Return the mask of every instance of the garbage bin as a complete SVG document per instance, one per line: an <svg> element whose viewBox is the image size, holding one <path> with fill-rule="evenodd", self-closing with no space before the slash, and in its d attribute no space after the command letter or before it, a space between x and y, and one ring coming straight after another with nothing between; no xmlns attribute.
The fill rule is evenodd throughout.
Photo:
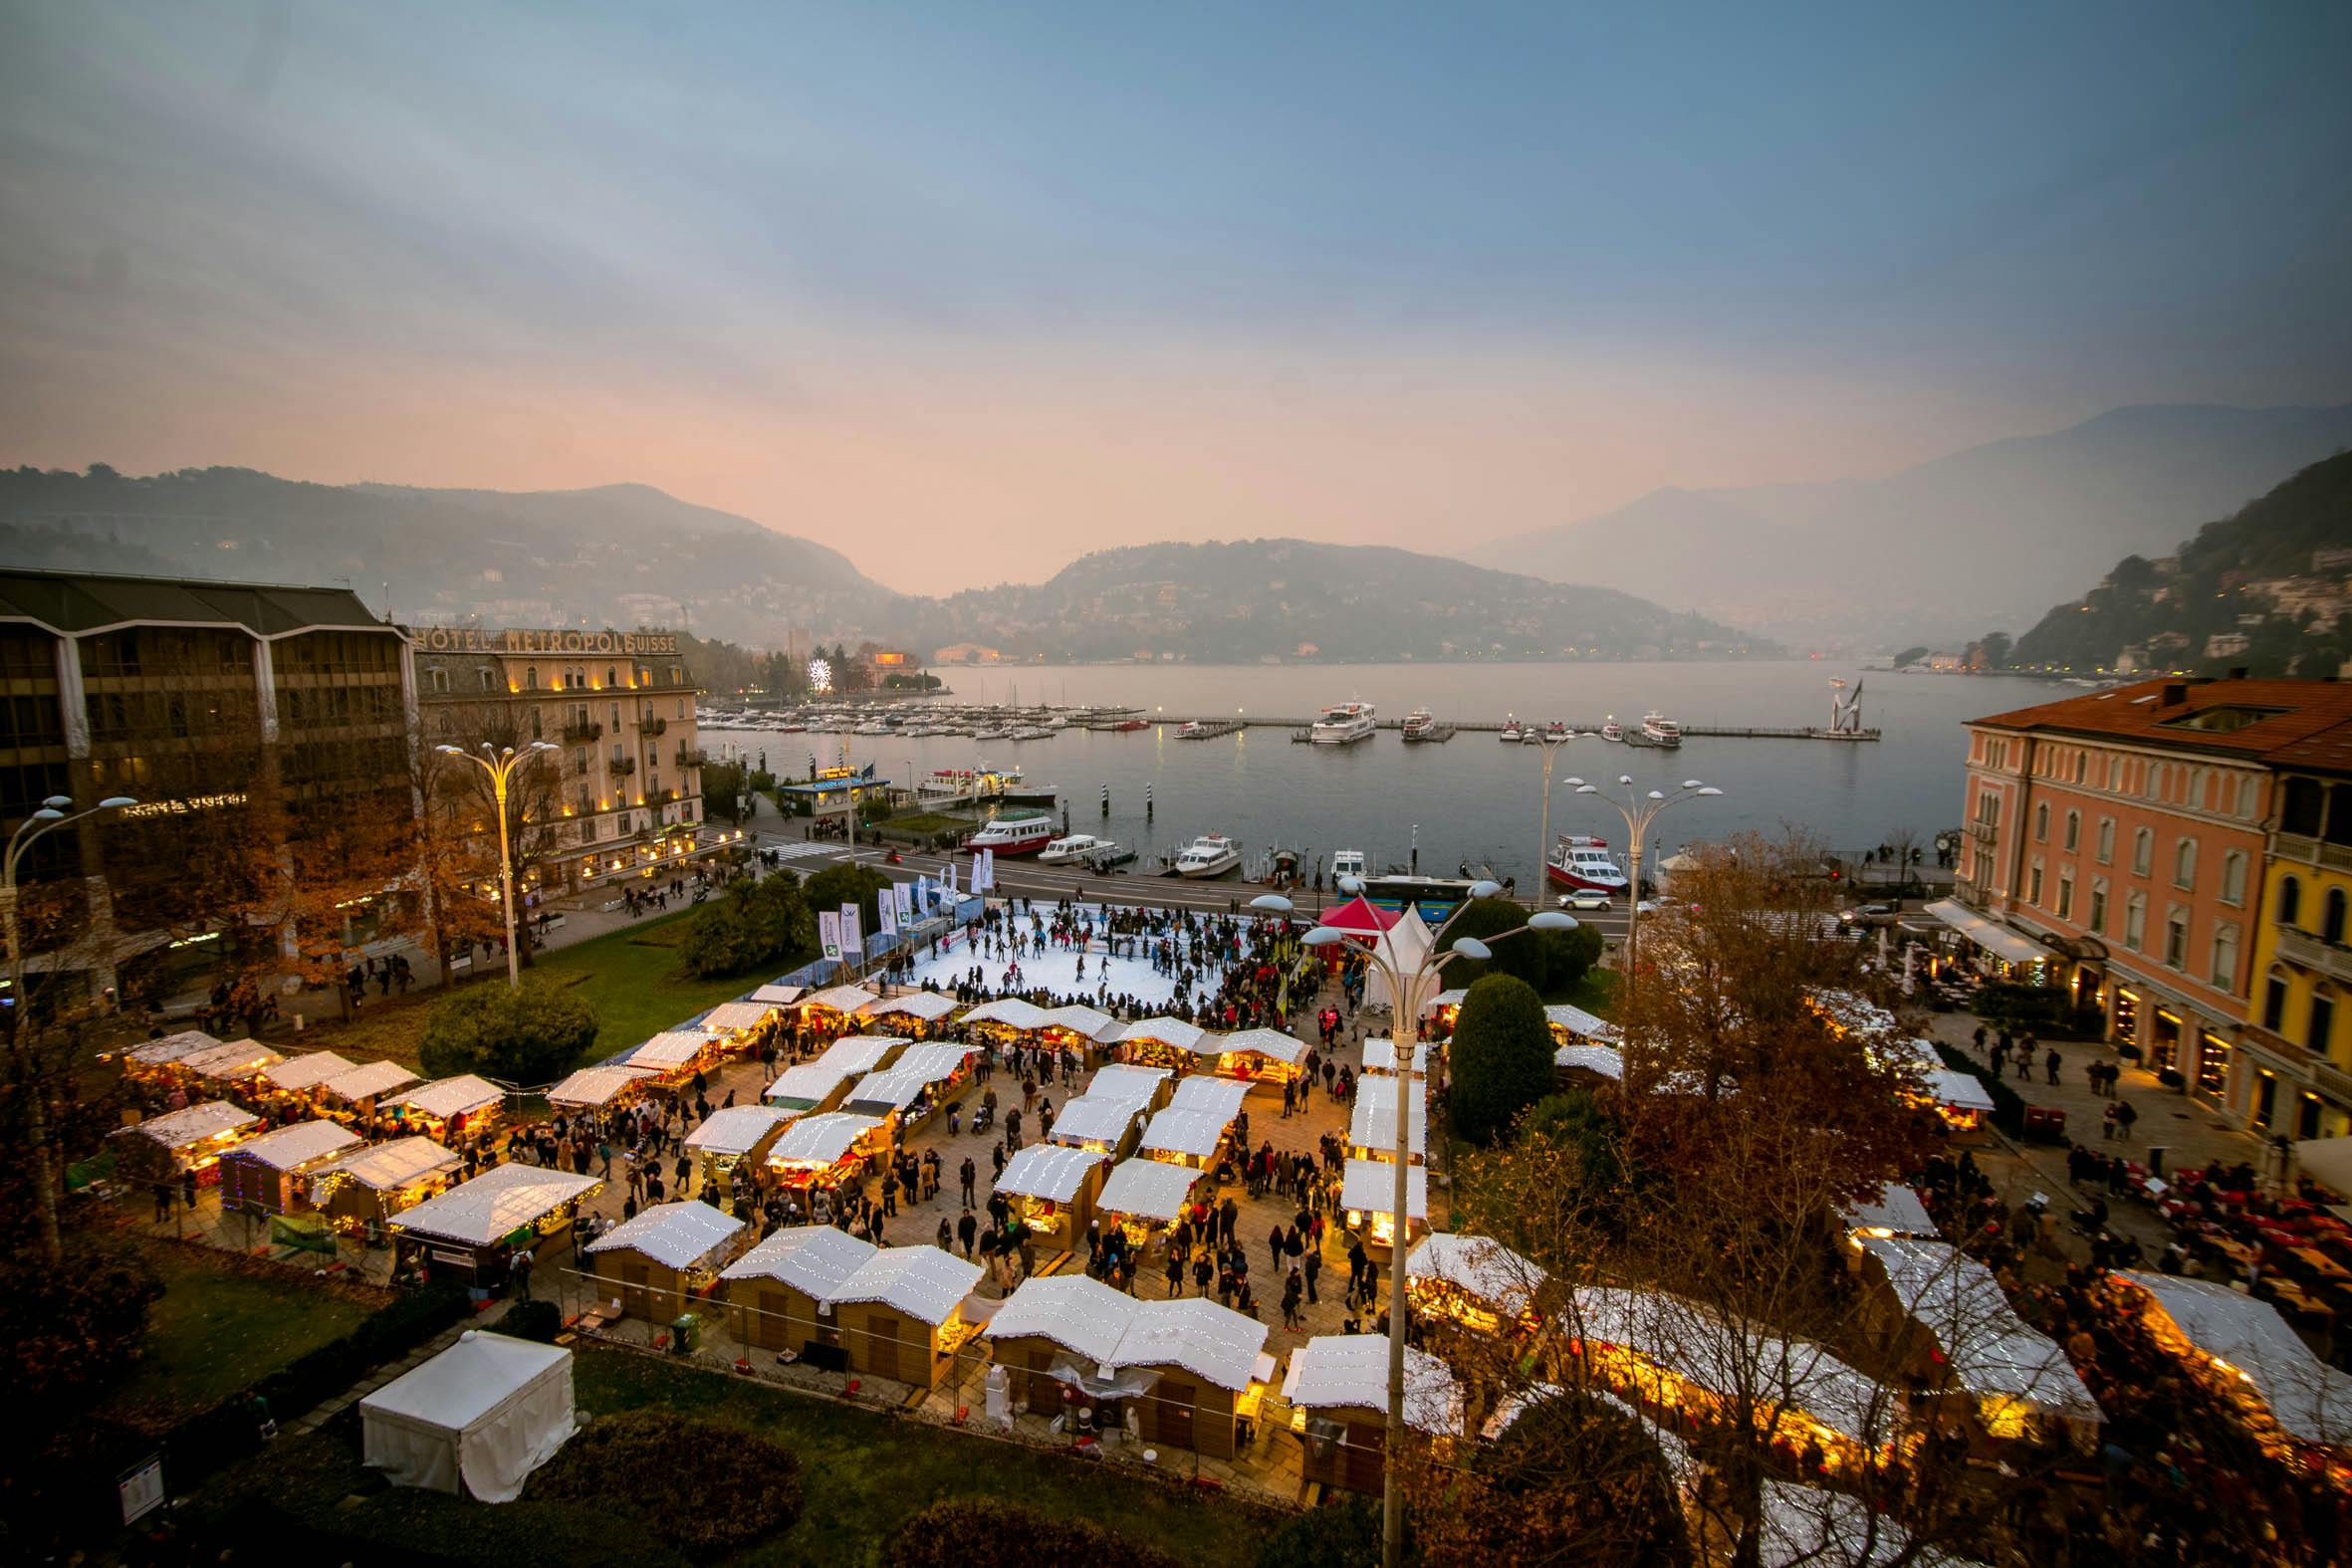
<svg viewBox="0 0 2352 1568"><path fill-rule="evenodd" d="M670 1323L672 1353L679 1355L691 1354L699 1349L700 1327L700 1316L691 1312L682 1314Z"/></svg>

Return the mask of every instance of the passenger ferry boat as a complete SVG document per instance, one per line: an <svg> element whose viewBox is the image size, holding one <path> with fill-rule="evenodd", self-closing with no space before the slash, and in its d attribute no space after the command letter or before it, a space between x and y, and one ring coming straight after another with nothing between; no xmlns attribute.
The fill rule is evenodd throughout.
<svg viewBox="0 0 2352 1568"><path fill-rule="evenodd" d="M1435 724L1434 716L1427 707L1416 707L1403 721L1401 729L1402 738L1407 741L1419 741Z"/></svg>
<svg viewBox="0 0 2352 1568"><path fill-rule="evenodd" d="M1611 715L1599 730L1600 738L1607 742L1623 743L1625 739L1623 727Z"/></svg>
<svg viewBox="0 0 2352 1568"><path fill-rule="evenodd" d="M1503 744L1519 744L1523 739L1523 729L1516 720L1508 720L1497 737Z"/></svg>
<svg viewBox="0 0 2352 1568"><path fill-rule="evenodd" d="M1547 864L1547 878L1551 883L1571 888L1589 888L1613 895L1626 891L1628 880L1622 868L1610 854L1605 839L1582 835L1560 835Z"/></svg>
<svg viewBox="0 0 2352 1568"><path fill-rule="evenodd" d="M1042 814L1001 817L986 824L966 840L965 847L971 850L991 849L1000 855L1018 855L1043 850L1055 838L1055 826L1052 816Z"/></svg>
<svg viewBox="0 0 2352 1568"><path fill-rule="evenodd" d="M1178 875L1190 879L1208 879L1228 874L1240 865L1242 856L1240 846L1231 837L1221 834L1207 834L1196 838L1181 850L1173 865Z"/></svg>
<svg viewBox="0 0 2352 1568"><path fill-rule="evenodd" d="M999 772L984 762L975 769L944 768L932 771L917 785L918 800L926 804L1002 797L1022 784L1022 771L1017 767Z"/></svg>
<svg viewBox="0 0 2352 1568"><path fill-rule="evenodd" d="M1682 730L1678 723L1667 718L1660 712L1653 710L1645 715L1642 727L1644 735L1657 745L1663 747L1679 747L1682 737Z"/></svg>
<svg viewBox="0 0 2352 1568"><path fill-rule="evenodd" d="M1556 719L1545 726L1544 739L1549 742L1563 742L1572 738L1573 732L1561 721Z"/></svg>
<svg viewBox="0 0 2352 1568"><path fill-rule="evenodd" d="M1311 741L1317 745L1343 746L1370 739L1376 730L1374 706L1358 700L1324 709L1311 729Z"/></svg>
<svg viewBox="0 0 2352 1568"><path fill-rule="evenodd" d="M1117 850L1119 846L1111 840L1080 833L1057 838L1048 843L1039 854L1040 863L1051 864L1091 862L1099 855Z"/></svg>

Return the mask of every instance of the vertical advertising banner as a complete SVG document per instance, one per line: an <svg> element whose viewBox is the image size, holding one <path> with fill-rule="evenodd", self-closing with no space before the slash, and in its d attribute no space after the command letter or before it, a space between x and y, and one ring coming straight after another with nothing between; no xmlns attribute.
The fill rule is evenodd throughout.
<svg viewBox="0 0 2352 1568"><path fill-rule="evenodd" d="M845 955L853 962L861 962L864 957L860 931L860 913L856 903L844 903L839 911L840 935L840 944Z"/></svg>
<svg viewBox="0 0 2352 1568"><path fill-rule="evenodd" d="M889 889L883 889L877 900L877 932L881 935L894 937L898 930L896 895Z"/></svg>
<svg viewBox="0 0 2352 1568"><path fill-rule="evenodd" d="M842 957L838 913L834 911L820 911L818 917L820 939L823 956L828 961L837 961Z"/></svg>

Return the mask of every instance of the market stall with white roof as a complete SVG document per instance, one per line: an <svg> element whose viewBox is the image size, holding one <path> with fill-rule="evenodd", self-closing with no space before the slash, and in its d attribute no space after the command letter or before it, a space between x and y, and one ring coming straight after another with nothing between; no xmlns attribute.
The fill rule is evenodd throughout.
<svg viewBox="0 0 2352 1568"><path fill-rule="evenodd" d="M722 1271L733 1332L746 1345L799 1357L814 1343L838 1343L830 1301L831 1292L880 1248L831 1225L783 1227L765 1238Z"/></svg>
<svg viewBox="0 0 2352 1568"><path fill-rule="evenodd" d="M765 1092L763 1098L771 1104L794 1114L827 1112L837 1108L860 1075L840 1067L820 1062L809 1062L787 1068Z"/></svg>
<svg viewBox="0 0 2352 1568"><path fill-rule="evenodd" d="M861 1033L841 1036L832 1042L817 1059L819 1064L856 1075L863 1075L890 1064L911 1042L902 1036L880 1033Z"/></svg>
<svg viewBox="0 0 2352 1568"><path fill-rule="evenodd" d="M1121 1338L1142 1304L1137 1299L1082 1273L1033 1276L1024 1279L991 1317L984 1330L998 1365L1008 1369L1014 1409L1039 1415L1074 1417L1081 1398L1114 1397L1118 1383L1102 1369L1113 1365ZM1140 1390L1139 1379L1127 1392Z"/></svg>
<svg viewBox="0 0 2352 1568"><path fill-rule="evenodd" d="M1406 1288L1416 1310L1487 1332L1529 1320L1535 1308L1535 1298L1549 1277L1542 1267L1490 1236L1449 1232L1431 1232L1409 1251L1406 1263Z"/></svg>
<svg viewBox="0 0 2352 1568"><path fill-rule="evenodd" d="M1153 1236L1182 1218L1190 1203L1193 1192L1206 1173L1194 1167L1156 1159L1138 1158L1123 1160L1111 1168L1096 1199L1096 1212L1110 1224L1124 1231L1139 1247L1147 1245Z"/></svg>
<svg viewBox="0 0 2352 1568"><path fill-rule="evenodd" d="M519 1497L530 1474L554 1456L576 1430L571 1350L498 1333L468 1331L444 1351L364 1397L359 1402L365 1465L383 1471L394 1485L431 1489L496 1504Z"/></svg>
<svg viewBox="0 0 2352 1568"><path fill-rule="evenodd" d="M2019 1318L1989 1268L1946 1243L1900 1237L1870 1237L1862 1240L1886 1285L1894 1314L1909 1321L1909 1332L1897 1332L1915 1370L1933 1386L1940 1383L1971 1396L1985 1431L1994 1438L2021 1437L2037 1426L2058 1425L2077 1444L2090 1442L2104 1415L2058 1344Z"/></svg>
<svg viewBox="0 0 2352 1568"><path fill-rule="evenodd" d="M396 1241L395 1274L411 1262L421 1262L431 1275L449 1274L477 1288L495 1288L505 1280L515 1256L567 1232L575 1222L579 1202L601 1187L599 1179L510 1163L497 1166L389 1219Z"/></svg>
<svg viewBox="0 0 2352 1568"><path fill-rule="evenodd" d="M752 1003L769 1007L787 1008L795 1006L807 993L807 987L777 983L769 983L761 986L754 991L749 999Z"/></svg>
<svg viewBox="0 0 2352 1568"><path fill-rule="evenodd" d="M1901 1236L1933 1239L1940 1233L1918 1191L1901 1183L1886 1184L1875 1197L1852 1205L1843 1214L1848 1246L1855 1259L1863 1255L1862 1239Z"/></svg>
<svg viewBox="0 0 2352 1568"><path fill-rule="evenodd" d="M319 1088L323 1095L355 1106L367 1104L421 1082L417 1074L402 1065L386 1060L362 1064L326 1081Z"/></svg>
<svg viewBox="0 0 2352 1568"><path fill-rule="evenodd" d="M1249 1441L1242 1435L1259 1414L1265 1389L1257 1374L1270 1325L1199 1296L1141 1302L1122 1332L1107 1368L1124 1383L1147 1378L1146 1387L1123 1401L1139 1442L1190 1449L1209 1457L1229 1458Z"/></svg>
<svg viewBox="0 0 2352 1568"><path fill-rule="evenodd" d="M1603 1081L1621 1083L1625 1074L1622 1051L1614 1046L1596 1043L1561 1044L1554 1049L1553 1058L1555 1074L1566 1082L1593 1085Z"/></svg>
<svg viewBox="0 0 2352 1568"><path fill-rule="evenodd" d="M713 1008L696 1022L696 1027L716 1038L718 1050L723 1054L748 1052L755 1049L780 1016L781 1007L758 999L723 1003Z"/></svg>
<svg viewBox="0 0 2352 1568"><path fill-rule="evenodd" d="M1041 1240L1065 1249L1083 1239L1109 1159L1100 1153L1048 1143L1027 1145L1011 1157L992 1189L1012 1201L1014 1213Z"/></svg>
<svg viewBox="0 0 2352 1568"><path fill-rule="evenodd" d="M1374 1258L1386 1258L1391 1243L1395 1165L1391 1162L1349 1158L1344 1163L1340 1204L1346 1230L1359 1235ZM1427 1230L1427 1166L1407 1166L1408 1188L1407 1216L1408 1237Z"/></svg>
<svg viewBox="0 0 2352 1568"><path fill-rule="evenodd" d="M1263 1080L1275 1084L1295 1079L1303 1073L1303 1061L1308 1049L1305 1042L1285 1031L1268 1027L1253 1027L1226 1033L1205 1034L1198 1043L1200 1054L1213 1057L1213 1070L1219 1075L1247 1084Z"/></svg>
<svg viewBox="0 0 2352 1568"><path fill-rule="evenodd" d="M1089 1096L1125 1099L1151 1110L1164 1109L1171 1102L1177 1074L1166 1068L1113 1062L1096 1069L1088 1080L1083 1093Z"/></svg>
<svg viewBox="0 0 2352 1568"><path fill-rule="evenodd" d="M1208 1031L1187 1021L1162 1014L1115 1027L1104 1037L1103 1044L1115 1045L1120 1059L1127 1063L1168 1067L1177 1072L1191 1071L1203 1054L1215 1055Z"/></svg>
<svg viewBox="0 0 2352 1568"><path fill-rule="evenodd" d="M843 1098L843 1109L851 1113L876 1117L889 1123L894 1138L931 1109L929 1078L924 1074L895 1067L863 1075Z"/></svg>
<svg viewBox="0 0 2352 1568"><path fill-rule="evenodd" d="M656 1323L669 1323L687 1311L714 1284L746 1232L746 1223L699 1201L678 1201L651 1206L600 1235L584 1249L589 1259L590 1285L600 1299L617 1301L620 1314Z"/></svg>
<svg viewBox="0 0 2352 1568"><path fill-rule="evenodd" d="M851 1370L930 1389L952 1367L955 1354L975 1330L964 1314L964 1302L984 1273L983 1267L930 1244L880 1248L858 1265L827 1296Z"/></svg>
<svg viewBox="0 0 2352 1568"><path fill-rule="evenodd" d="M1051 1126L1042 1135L1049 1142L1122 1158L1131 1151L1143 1111L1141 1102L1110 1096L1087 1094L1068 1100L1056 1109Z"/></svg>
<svg viewBox="0 0 2352 1568"><path fill-rule="evenodd" d="M716 1037L698 1028L662 1030L615 1059L618 1063L654 1074L664 1083L675 1085L684 1083L699 1069L717 1058L719 1052Z"/></svg>
<svg viewBox="0 0 2352 1568"><path fill-rule="evenodd" d="M187 1057L216 1048L224 1043L215 1036L201 1029L187 1029L168 1034L133 1047L124 1053L125 1069L133 1079L168 1078L174 1076L168 1070Z"/></svg>
<svg viewBox="0 0 2352 1568"><path fill-rule="evenodd" d="M830 1189L859 1174L868 1154L876 1149L871 1140L886 1125L879 1118L838 1112L808 1114L791 1123L770 1146L765 1164L788 1188Z"/></svg>
<svg viewBox="0 0 2352 1568"><path fill-rule="evenodd" d="M1617 1026L1583 1009L1570 1005L1555 1004L1544 1007L1545 1017L1556 1045L1589 1044L1621 1045L1623 1035Z"/></svg>
<svg viewBox="0 0 2352 1568"><path fill-rule="evenodd" d="M334 1051L321 1050L283 1059L266 1067L261 1075L266 1087L291 1095L302 1094L318 1089L332 1079L351 1070L356 1065Z"/></svg>
<svg viewBox="0 0 2352 1568"><path fill-rule="evenodd" d="M183 1171L196 1171L200 1184L211 1185L218 1181L218 1160L229 1148L256 1132L263 1125L261 1117L231 1102L218 1099L146 1119L109 1135L118 1150L123 1175L130 1180L151 1182L177 1178Z"/></svg>
<svg viewBox="0 0 2352 1568"><path fill-rule="evenodd" d="M183 1056L173 1065L183 1073L221 1083L244 1084L259 1081L267 1068L284 1060L277 1051L252 1039L243 1039L215 1045Z"/></svg>
<svg viewBox="0 0 2352 1568"><path fill-rule="evenodd" d="M2138 1270L2109 1275L2113 1288L2138 1304L2164 1346L2175 1354L2200 1385L2219 1394L2276 1452L2298 1445L2341 1450L2352 1446L2352 1378L2318 1358L2273 1304L2212 1281Z"/></svg>
<svg viewBox="0 0 2352 1568"><path fill-rule="evenodd" d="M1302 1444L1302 1479L1364 1492L1380 1492L1383 1484L1390 1343L1386 1336L1357 1335L1314 1336L1292 1353L1281 1393L1292 1409L1292 1428ZM1405 1349L1403 1416L1408 1427L1430 1438L1443 1440L1461 1437L1465 1421L1462 1391L1448 1366L1437 1358L1410 1346Z"/></svg>
<svg viewBox="0 0 2352 1568"><path fill-rule="evenodd" d="M462 1157L430 1138L410 1135L353 1151L309 1173L311 1202L341 1231L364 1232L446 1189L462 1168Z"/></svg>
<svg viewBox="0 0 2352 1568"><path fill-rule="evenodd" d="M464 1074L431 1081L399 1094L394 1101L412 1122L420 1122L429 1135L445 1138L475 1130L495 1119L495 1113L504 1105L505 1091L475 1074Z"/></svg>
<svg viewBox="0 0 2352 1568"><path fill-rule="evenodd" d="M1228 1122L1242 1114L1250 1088L1248 1083L1230 1078L1193 1075L1177 1080L1167 1109L1200 1112Z"/></svg>
<svg viewBox="0 0 2352 1568"><path fill-rule="evenodd" d="M1171 1107L1150 1118L1136 1147L1142 1156L1186 1164L1202 1170L1213 1168L1225 1147L1232 1120L1214 1113Z"/></svg>
<svg viewBox="0 0 2352 1568"><path fill-rule="evenodd" d="M955 1011L960 1005L953 997L942 993L916 990L891 998L879 999L864 1006L859 1012L860 1017L866 1019L901 1017L910 1019L919 1025L935 1024Z"/></svg>
<svg viewBox="0 0 2352 1568"><path fill-rule="evenodd" d="M878 1000L874 993L856 985L850 984L831 987L803 997L797 1005L804 1010L826 1012L845 1017Z"/></svg>
<svg viewBox="0 0 2352 1568"><path fill-rule="evenodd" d="M1988 1087L1972 1073L1939 1067L1923 1073L1925 1094L1954 1133L1962 1136L1978 1134L1994 1113L1995 1103Z"/></svg>
<svg viewBox="0 0 2352 1568"><path fill-rule="evenodd" d="M1378 1160L1393 1160L1396 1143L1397 1098L1399 1083L1407 1087L1408 1146L1412 1163L1419 1163L1427 1153L1427 1093L1425 1079L1367 1076L1358 1082L1351 1113L1347 1143L1350 1157Z"/></svg>
<svg viewBox="0 0 2352 1568"><path fill-rule="evenodd" d="M221 1156L220 1183L223 1206L249 1207L274 1216L310 1209L309 1172L360 1146L358 1136L332 1120L311 1120L284 1126L233 1145Z"/></svg>
<svg viewBox="0 0 2352 1568"><path fill-rule="evenodd" d="M734 1105L716 1110L682 1141L685 1152L699 1164L705 1186L726 1183L738 1167L762 1163L774 1141L793 1118L792 1113L774 1105Z"/></svg>
<svg viewBox="0 0 2352 1568"><path fill-rule="evenodd" d="M657 1078L651 1069L608 1063L579 1069L548 1089L545 1096L552 1105L574 1108L610 1108L625 1104L645 1091Z"/></svg>
<svg viewBox="0 0 2352 1568"><path fill-rule="evenodd" d="M1362 1043L1362 1069L1367 1073L1394 1075L1396 1056L1394 1041L1389 1035L1374 1034L1366 1037ZM1411 1070L1414 1075L1426 1077L1431 1049L1427 1041L1416 1042L1413 1050Z"/></svg>

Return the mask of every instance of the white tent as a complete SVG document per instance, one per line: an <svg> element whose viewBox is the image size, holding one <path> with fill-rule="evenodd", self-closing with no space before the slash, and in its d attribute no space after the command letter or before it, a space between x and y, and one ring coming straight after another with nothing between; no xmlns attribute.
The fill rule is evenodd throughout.
<svg viewBox="0 0 2352 1568"><path fill-rule="evenodd" d="M1169 1104L1169 1110L1198 1112L1214 1116L1220 1123L1229 1122L1242 1112L1250 1085L1240 1080L1193 1075L1179 1079Z"/></svg>
<svg viewBox="0 0 2352 1568"><path fill-rule="evenodd" d="M1372 1073L1393 1074L1395 1070L1396 1054L1394 1041L1390 1036L1377 1034L1365 1037L1362 1047L1362 1064L1364 1071ZM1426 1076L1430 1048L1427 1041L1416 1043L1413 1049L1411 1071L1416 1075Z"/></svg>
<svg viewBox="0 0 2352 1568"><path fill-rule="evenodd" d="M1390 1162L1351 1158L1344 1163L1340 1204L1343 1209L1366 1213L1392 1213L1394 1200L1394 1165ZM1408 1166L1408 1220L1427 1220L1427 1167Z"/></svg>
<svg viewBox="0 0 2352 1568"><path fill-rule="evenodd" d="M550 1104L583 1107L600 1107L653 1075L650 1069L626 1065L601 1064L577 1070L545 1092Z"/></svg>
<svg viewBox="0 0 2352 1568"><path fill-rule="evenodd" d="M760 1000L747 1002L739 1001L720 1004L703 1016L695 1026L708 1033L730 1033L758 1028L773 1015L773 1008Z"/></svg>
<svg viewBox="0 0 2352 1568"><path fill-rule="evenodd" d="M993 1191L1062 1204L1072 1202L1094 1168L1108 1157L1086 1150L1048 1144L1031 1144L1014 1154L995 1184Z"/></svg>
<svg viewBox="0 0 2352 1568"><path fill-rule="evenodd" d="M1565 1070L1583 1069L1618 1082L1623 1080L1624 1065L1622 1051L1616 1047L1604 1044L1571 1044L1556 1047L1553 1057L1555 1068Z"/></svg>
<svg viewBox="0 0 2352 1568"><path fill-rule="evenodd" d="M1226 1134L1230 1120L1212 1112L1169 1108L1155 1115L1147 1125L1138 1147L1145 1154L1169 1153L1207 1160L1215 1155Z"/></svg>
<svg viewBox="0 0 2352 1568"><path fill-rule="evenodd" d="M1182 1215L1195 1185L1205 1174L1198 1169L1146 1158L1125 1160L1112 1169L1097 1200L1097 1209L1105 1213L1130 1215L1171 1223Z"/></svg>
<svg viewBox="0 0 2352 1568"><path fill-rule="evenodd" d="M859 1009L859 1016L870 1018L901 1014L927 1021L935 1021L953 1011L960 1004L952 997L939 993L916 991L901 996L868 1004Z"/></svg>
<svg viewBox="0 0 2352 1568"><path fill-rule="evenodd" d="M1909 1186L1890 1184L1883 1188L1878 1199L1857 1204L1847 1210L1844 1218L1848 1228L1874 1236L1909 1236L1933 1239L1939 1232L1919 1194Z"/></svg>
<svg viewBox="0 0 2352 1568"><path fill-rule="evenodd" d="M1086 1096L1126 1099L1141 1104L1157 1097L1167 1080L1174 1076L1168 1069L1130 1064L1111 1064L1098 1068L1084 1089Z"/></svg>
<svg viewBox="0 0 2352 1568"><path fill-rule="evenodd" d="M365 1464L384 1471L393 1484L469 1495L484 1502L507 1502L519 1495L530 1473L553 1456L575 1430L572 1351L501 1334L469 1331L448 1349L360 1400Z"/></svg>
<svg viewBox="0 0 2352 1568"><path fill-rule="evenodd" d="M883 1034L858 1034L839 1037L817 1059L817 1064L859 1076L874 1071L909 1042L902 1037Z"/></svg>
<svg viewBox="0 0 2352 1568"><path fill-rule="evenodd" d="M1083 1095L1067 1101L1056 1111L1052 1125L1044 1135L1051 1141L1073 1146L1095 1141L1113 1149L1123 1141L1141 1110L1141 1103L1098 1095Z"/></svg>
<svg viewBox="0 0 2352 1568"><path fill-rule="evenodd" d="M2319 1360L2273 1306L2222 1284L2148 1271L2130 1271L2119 1276L2149 1294L2195 1348L2239 1377L2262 1397L2279 1426L2303 1443L2352 1447L2352 1378Z"/></svg>
<svg viewBox="0 0 2352 1568"><path fill-rule="evenodd" d="M1426 1084L1422 1079L1372 1075L1361 1079L1358 1085L1351 1116L1348 1142L1350 1147L1393 1152L1396 1142L1397 1091L1400 1081L1410 1087L1407 1099L1409 1153L1417 1157L1427 1154Z"/></svg>

